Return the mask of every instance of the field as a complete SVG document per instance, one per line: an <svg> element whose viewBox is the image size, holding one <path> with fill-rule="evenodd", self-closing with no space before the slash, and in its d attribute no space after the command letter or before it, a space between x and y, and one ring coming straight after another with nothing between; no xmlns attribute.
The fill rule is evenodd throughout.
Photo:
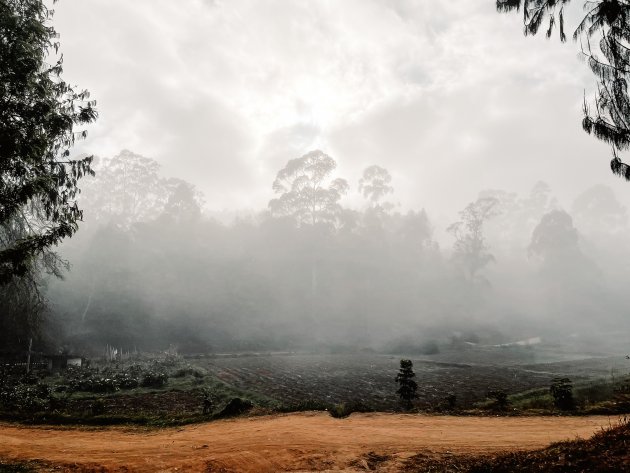
<svg viewBox="0 0 630 473"><path fill-rule="evenodd" d="M3 372L0 393L0 416L5 419L44 423L107 424L127 423L161 426L190 423L236 414L222 411L234 398L244 399L257 413L327 410L334 414L346 415L353 411L366 412L376 411L391 412L401 411L403 406L397 396L395 378L401 357L412 358L419 398L414 401L414 410L426 412L456 412L462 414L496 413L498 405L488 398L489 392L503 392L509 396L508 404L498 410L501 414L558 414L548 389L554 378L569 377L573 383L577 412L584 414L616 414L630 411L630 384L628 380L628 361L623 357L536 363L531 363L533 353L487 348L439 353L431 356L390 355L371 353L349 354L310 354L300 353L200 355L193 357L166 355L139 355L129 360L110 362L94 360L90 366L54 374L41 373L37 376ZM519 357L528 364L518 364ZM453 361L465 359L466 363Z"/></svg>
<svg viewBox="0 0 630 473"><path fill-rule="evenodd" d="M289 355L216 357L195 359L194 364L202 367L222 382L240 390L255 393L281 405L296 405L307 400L330 403L358 402L374 410L393 410L399 408L394 379L398 369L400 356L367 354L353 355L316 355L295 354ZM459 406L465 408L485 399L488 391L499 389L512 393L534 388L548 386L554 374L547 372L538 372L513 366L496 366L445 362L414 359L414 369L419 387L417 407L425 409L439 408L450 393L455 394Z"/></svg>

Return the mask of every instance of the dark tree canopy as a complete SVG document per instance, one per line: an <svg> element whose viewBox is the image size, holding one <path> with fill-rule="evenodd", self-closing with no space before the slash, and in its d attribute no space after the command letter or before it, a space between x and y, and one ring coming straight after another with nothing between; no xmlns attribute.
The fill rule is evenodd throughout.
<svg viewBox="0 0 630 473"><path fill-rule="evenodd" d="M613 156L610 167L614 173L630 181L630 166L621 160L620 153L630 149L630 97L628 93L628 82L630 78L630 0L583 0L585 15L573 34L573 40L580 40L582 54L598 81L598 87L593 101L590 105L585 99L584 108L583 129L588 133L611 145ZM561 41L566 41L564 26L564 8L572 0L496 0L498 11L505 12L523 9L524 21L524 31L526 35L536 35L543 24L546 28L546 34L549 38L557 24Z"/></svg>
<svg viewBox="0 0 630 473"><path fill-rule="evenodd" d="M407 359L402 359L400 362L400 368L395 380L399 385L399 389L396 391L402 401L408 408L411 407L413 400L418 398L417 391L417 383L412 379L416 376L413 370L413 364L411 360Z"/></svg>
<svg viewBox="0 0 630 473"><path fill-rule="evenodd" d="M16 276L25 276L50 247L76 232L82 213L76 202L79 181L85 174L93 174L90 156L76 161L68 158L75 140L86 137L86 131L75 132L75 126L90 123L96 119L97 113L87 91L78 91L62 79L62 56L57 57L59 49L58 35L50 23L53 13L41 0L0 0L0 284L7 284Z"/></svg>

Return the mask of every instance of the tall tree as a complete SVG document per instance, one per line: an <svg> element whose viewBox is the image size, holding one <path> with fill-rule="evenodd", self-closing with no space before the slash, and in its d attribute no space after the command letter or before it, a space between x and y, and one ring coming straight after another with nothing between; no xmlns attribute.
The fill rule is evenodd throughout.
<svg viewBox="0 0 630 473"><path fill-rule="evenodd" d="M454 235L456 240L454 244L454 259L464 267L469 278L473 281L480 279L479 272L495 258L490 252L483 233L484 225L489 219L497 215L497 206L499 202L495 197L483 197L468 205L460 214L460 220L450 225L446 230Z"/></svg>
<svg viewBox="0 0 630 473"><path fill-rule="evenodd" d="M341 211L340 199L349 189L347 181L339 178L330 181L330 176L336 167L336 162L331 157L319 150L314 150L301 157L289 161L284 168L279 171L273 185L274 192L281 195L269 202L269 207L274 215L293 217L298 226L323 224L330 225L335 223Z"/></svg>
<svg viewBox="0 0 630 473"><path fill-rule="evenodd" d="M597 91L591 107L585 98L584 107L584 116L582 124L584 130L611 145L613 157L610 164L612 172L630 181L630 166L621 160L620 153L630 149L630 97L628 93L628 82L630 78L630 0L582 0L586 13L573 34L573 39L581 42L581 52L598 81ZM495 0L499 12L507 12L523 8L525 35L536 35L547 18L546 36L550 37L557 24L561 41L566 41L564 26L564 8L572 0Z"/></svg>
<svg viewBox="0 0 630 473"><path fill-rule="evenodd" d="M394 189L391 185L392 178L390 174L386 169L376 165L373 165L366 168L363 172L362 178L359 181L359 190L370 203L374 207L380 206L380 201L388 194L392 193Z"/></svg>
<svg viewBox="0 0 630 473"><path fill-rule="evenodd" d="M411 360L407 359L401 359L399 371L395 379L399 386L399 388L396 392L407 409L411 408L413 400L418 398L417 392L418 384L412 379L416 376L413 370L413 364Z"/></svg>
<svg viewBox="0 0 630 473"><path fill-rule="evenodd" d="M47 62L60 49L56 31L50 24L53 12L45 6L43 0L0 0L0 233L0 283L9 283L13 276L23 276L45 250L76 231L82 214L75 200L79 190L77 183L85 174L92 174L90 157L77 160L69 159L71 149L76 139L86 137L86 131L76 132L74 127L94 121L97 114L87 91L77 91L62 79L62 56L51 65ZM25 230L15 238L8 237L18 225Z"/></svg>

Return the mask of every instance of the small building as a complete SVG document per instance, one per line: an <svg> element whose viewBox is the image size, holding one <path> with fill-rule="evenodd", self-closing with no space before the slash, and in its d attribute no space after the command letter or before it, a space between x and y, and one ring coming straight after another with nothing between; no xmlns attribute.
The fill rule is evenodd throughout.
<svg viewBox="0 0 630 473"><path fill-rule="evenodd" d="M68 354L56 354L54 355L46 355L44 358L47 363L47 367L49 371L54 372L58 372L66 369L69 367L82 367L84 362L84 358L78 355Z"/></svg>

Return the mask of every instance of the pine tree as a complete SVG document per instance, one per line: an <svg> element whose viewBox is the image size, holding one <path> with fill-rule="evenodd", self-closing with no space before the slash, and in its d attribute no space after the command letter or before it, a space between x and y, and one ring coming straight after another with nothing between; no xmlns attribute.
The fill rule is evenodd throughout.
<svg viewBox="0 0 630 473"><path fill-rule="evenodd" d="M593 102L590 106L585 98L582 126L586 132L611 145L613 157L610 164L612 172L630 181L630 166L621 160L619 153L630 149L630 97L628 93L628 83L630 79L630 0L583 0L583 6L586 14L574 32L573 37L574 41L580 40L582 55L597 78L598 86ZM561 41L567 41L564 29L564 8L572 0L496 0L497 9L501 12L523 9L525 35L536 35L544 20L548 18L545 36L549 38L557 24Z"/></svg>
<svg viewBox="0 0 630 473"><path fill-rule="evenodd" d="M413 400L418 398L417 391L418 385L413 379L415 376L412 361L408 359L402 359L400 362L400 368L395 380L399 385L399 389L396 391L406 408L411 408Z"/></svg>

